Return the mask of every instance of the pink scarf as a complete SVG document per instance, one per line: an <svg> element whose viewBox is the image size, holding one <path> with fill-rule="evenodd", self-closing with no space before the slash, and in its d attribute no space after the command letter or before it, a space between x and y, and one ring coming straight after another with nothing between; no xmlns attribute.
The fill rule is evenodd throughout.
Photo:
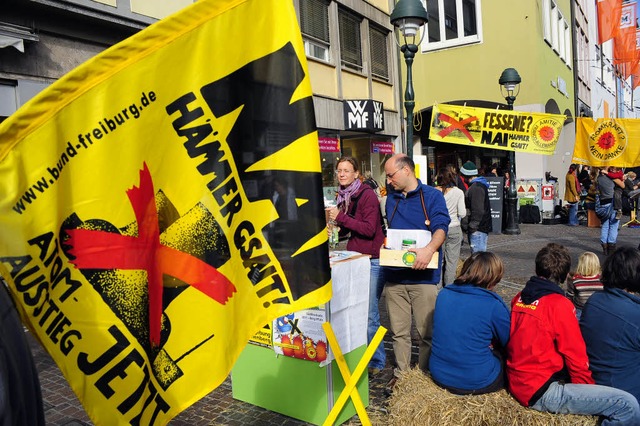
<svg viewBox="0 0 640 426"><path fill-rule="evenodd" d="M355 179L352 183L345 188L340 187L337 197L336 202L340 210L347 214L349 206L350 201L352 196L360 189L362 183L359 179Z"/></svg>

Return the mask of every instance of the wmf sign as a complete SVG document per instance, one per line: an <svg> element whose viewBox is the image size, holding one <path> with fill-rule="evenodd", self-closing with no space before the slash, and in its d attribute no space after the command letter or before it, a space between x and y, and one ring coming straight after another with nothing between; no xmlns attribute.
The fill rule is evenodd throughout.
<svg viewBox="0 0 640 426"><path fill-rule="evenodd" d="M376 132L384 130L384 120L383 103L372 100L344 100L344 114L345 130L362 130L370 132Z"/></svg>

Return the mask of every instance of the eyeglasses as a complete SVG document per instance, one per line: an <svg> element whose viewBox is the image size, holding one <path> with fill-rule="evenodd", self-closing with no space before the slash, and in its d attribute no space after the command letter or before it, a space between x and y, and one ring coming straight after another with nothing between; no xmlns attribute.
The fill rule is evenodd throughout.
<svg viewBox="0 0 640 426"><path fill-rule="evenodd" d="M390 174L386 174L386 178L389 179L393 179L393 178L398 172L404 168L405 167L402 167L398 169L394 172Z"/></svg>

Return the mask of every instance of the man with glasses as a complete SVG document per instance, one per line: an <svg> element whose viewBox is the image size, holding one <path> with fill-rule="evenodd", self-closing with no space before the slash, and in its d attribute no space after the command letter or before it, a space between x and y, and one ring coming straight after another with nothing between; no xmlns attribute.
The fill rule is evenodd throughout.
<svg viewBox="0 0 640 426"><path fill-rule="evenodd" d="M431 231L431 240L426 246L409 249L416 253L416 261L411 268L385 267L386 279L386 301L397 367L391 380L387 385L388 393L393 390L399 371L410 369L412 313L420 337L418 365L423 371L427 371L431 346L433 315L437 293L437 287L442 270L442 257L439 253L437 269L426 269L435 253L439 252L447 234L450 218L443 194L434 188L422 183L415 175L415 163L406 154L396 154L385 163L387 186L394 189L387 194L386 212L389 229L417 229Z"/></svg>

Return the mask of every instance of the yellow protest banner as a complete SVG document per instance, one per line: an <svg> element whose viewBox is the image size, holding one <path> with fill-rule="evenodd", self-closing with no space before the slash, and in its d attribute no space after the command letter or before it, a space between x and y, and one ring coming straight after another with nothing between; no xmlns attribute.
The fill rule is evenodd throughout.
<svg viewBox="0 0 640 426"><path fill-rule="evenodd" d="M95 424L163 424L223 382L245 344L264 325L285 314L326 303L332 294L321 184L321 168L311 91L303 45L292 2L276 0L202 0L111 48L59 80L0 125L0 269L24 321L55 360ZM287 205L280 211L278 199Z"/></svg>
<svg viewBox="0 0 640 426"><path fill-rule="evenodd" d="M435 141L504 150L534 153L548 155L553 155L566 117L561 115L534 113L506 110L497 110L474 107L439 104L433 107L429 138Z"/></svg>
<svg viewBox="0 0 640 426"><path fill-rule="evenodd" d="M631 167L640 166L640 145L631 142L640 140L640 119L615 119L603 118L595 120L589 117L581 117L576 119L576 139L573 156L573 163L589 165L596 167L610 166L625 167Z"/></svg>

